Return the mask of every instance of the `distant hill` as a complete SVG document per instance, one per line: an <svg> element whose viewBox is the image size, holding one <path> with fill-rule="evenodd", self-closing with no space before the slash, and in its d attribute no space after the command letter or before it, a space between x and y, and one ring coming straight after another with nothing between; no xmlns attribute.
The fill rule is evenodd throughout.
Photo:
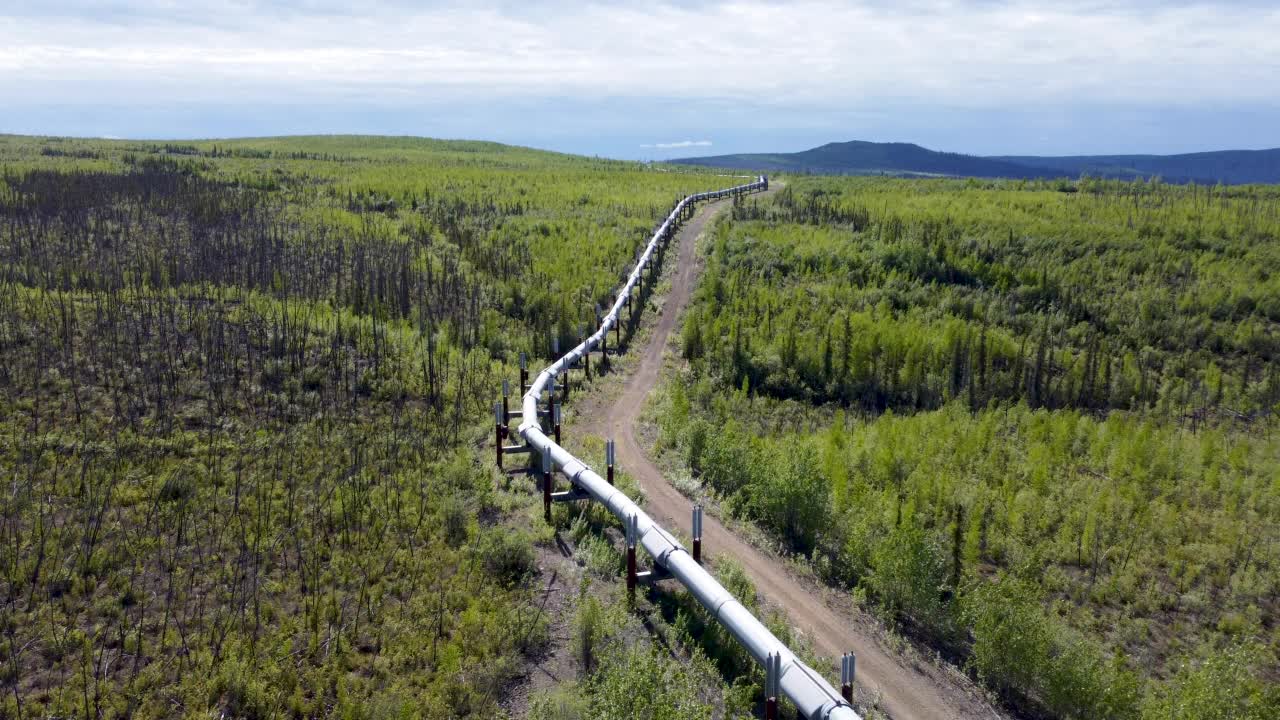
<svg viewBox="0 0 1280 720"><path fill-rule="evenodd" d="M1280 183L1280 148L1264 150L1230 150L1172 155L1121 155L1046 157L1026 156L1011 156L992 158L1006 162L1054 169L1060 173L1076 177L1083 174L1106 177L1142 177L1159 176L1171 182L1225 183L1230 184L1265 183L1269 184Z"/></svg>
<svg viewBox="0 0 1280 720"><path fill-rule="evenodd" d="M1280 183L1280 149L1249 151L1234 150L1162 156L1154 155L1068 156L1064 157L1010 156L985 157L935 151L910 143L882 143L851 141L828 144L802 152L767 154L743 154L677 159L674 163L714 167L781 172L852 175L947 176L1026 179L1089 176L1126 179L1159 176L1169 182L1228 183Z"/></svg>

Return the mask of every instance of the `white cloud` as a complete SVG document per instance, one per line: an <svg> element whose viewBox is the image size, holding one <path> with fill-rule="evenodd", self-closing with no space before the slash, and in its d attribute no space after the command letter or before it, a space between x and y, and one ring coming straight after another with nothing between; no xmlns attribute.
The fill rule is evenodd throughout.
<svg viewBox="0 0 1280 720"><path fill-rule="evenodd" d="M712 141L708 140L684 140L673 142L663 142L639 145L642 148L667 149L676 149L698 147L708 147L713 145Z"/></svg>
<svg viewBox="0 0 1280 720"><path fill-rule="evenodd" d="M68 102L376 102L390 104L482 97L587 96L739 99L787 105L807 104L847 110L907 100L961 108L1047 103L1178 104L1273 102L1280 63L1280 6L1225 2L1060 3L1052 0L877 2L735 0L675 5L446 3L423 7L406 2L345 3L299 0L279 6L249 2L91 2L54 0L20 9L0 9L0 94L9 106Z"/></svg>

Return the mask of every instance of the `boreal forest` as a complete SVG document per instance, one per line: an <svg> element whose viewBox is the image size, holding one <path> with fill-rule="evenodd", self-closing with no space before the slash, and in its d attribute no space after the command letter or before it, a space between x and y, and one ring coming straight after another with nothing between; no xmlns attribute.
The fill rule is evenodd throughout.
<svg viewBox="0 0 1280 720"><path fill-rule="evenodd" d="M481 143L357 137L320 137L185 143L154 143L3 136L0 143L0 468L6 486L0 501L0 717L444 718L500 715L508 689L548 647L551 623L536 548L554 545L527 479L498 477L491 466L491 408L502 378L514 378L520 352L537 365L551 356L553 337L567 343L609 294L676 197L723 186L723 178ZM650 650L637 618L589 603L578 622L575 600L563 613L583 637L578 654L598 712L630 717L629 674L656 667L671 687L645 699L664 717L705 717L704 678ZM602 580L618 576L601 539ZM592 659L629 657L627 667Z"/></svg>
<svg viewBox="0 0 1280 720"><path fill-rule="evenodd" d="M724 514L760 527L777 547L895 628L901 636L961 667L1016 712L1032 717L1185 718L1269 718L1280 710L1280 437L1280 189L1270 186L1176 186L1155 181L913 180L797 177L772 198L741 202L703 242L704 274L681 331L680 355L656 407L662 445L693 477L688 491L718 505Z"/></svg>
<svg viewBox="0 0 1280 720"><path fill-rule="evenodd" d="M441 718L468 717L718 719L760 715L763 675L755 659L686 591L671 583L624 597L621 523L597 503L558 503L548 524L523 458L495 468L493 404L524 354L533 373L581 339L678 197L742 182L699 169L585 158L480 142L347 136L167 142L0 136L0 504L0 718ZM1280 188L1105 180L957 180L793 176L775 180L772 193L726 201L697 238L699 278L650 409L653 443L679 489L880 624L895 641L951 670L1014 718L1274 718L1280 711L1280 274ZM604 442L573 423L618 389L677 269L666 259L590 381L576 368L565 447L601 468ZM762 599L736 559L711 547L708 566L725 587L812 667L829 670L777 596ZM617 486L643 504L645 493L622 466ZM857 696L863 717L885 717L874 696Z"/></svg>

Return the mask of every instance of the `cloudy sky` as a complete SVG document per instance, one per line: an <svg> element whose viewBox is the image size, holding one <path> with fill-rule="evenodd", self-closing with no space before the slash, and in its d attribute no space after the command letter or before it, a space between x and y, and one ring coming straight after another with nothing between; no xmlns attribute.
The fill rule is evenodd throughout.
<svg viewBox="0 0 1280 720"><path fill-rule="evenodd" d="M651 158L747 151L796 150L839 139L908 140L939 149L986 154L1164 152L1280 146L1280 4L1273 0L1093 2L1089 0L873 0L869 2L737 2L626 3L351 0L222 1L211 0L0 0L0 132L170 138L349 132L480 138L614 157Z"/></svg>

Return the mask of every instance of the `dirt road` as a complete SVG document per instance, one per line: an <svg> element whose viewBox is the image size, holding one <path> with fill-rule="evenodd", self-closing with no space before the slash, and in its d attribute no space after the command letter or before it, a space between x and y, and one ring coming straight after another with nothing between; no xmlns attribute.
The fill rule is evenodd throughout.
<svg viewBox="0 0 1280 720"><path fill-rule="evenodd" d="M897 720L939 720L953 718L999 718L988 705L950 680L936 668L900 659L883 648L866 626L867 620L850 617L828 606L818 594L810 591L778 560L740 540L713 517L704 518L704 543L711 554L726 554L735 558L752 578L760 594L772 604L787 608L792 624L807 632L819 653L835 659L848 650L857 655L857 683L881 696L879 707ZM712 216L727 207L727 201L703 206L679 233L675 272L658 324L641 352L639 365L623 383L623 391L600 411L585 417L586 429L616 438L618 463L637 479L646 494L647 511L666 527L689 529L692 502L664 480L637 440L636 428L645 398L658 380L668 339L690 297L696 274L695 240ZM838 666L828 669L828 678L838 678Z"/></svg>

